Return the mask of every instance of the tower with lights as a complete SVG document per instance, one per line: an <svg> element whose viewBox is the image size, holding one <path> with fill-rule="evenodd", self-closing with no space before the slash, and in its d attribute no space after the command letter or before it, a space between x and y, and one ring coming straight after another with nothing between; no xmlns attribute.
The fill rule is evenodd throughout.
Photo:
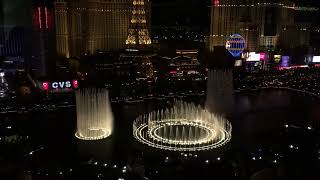
<svg viewBox="0 0 320 180"><path fill-rule="evenodd" d="M133 3L132 16L130 23L130 26L128 32L128 36L126 41L126 45L130 47L141 48L147 47L151 45L151 40L149 32L148 23L149 23L147 17L146 19L146 15L148 12L147 6L150 3L149 0L133 0L132 3Z"/></svg>

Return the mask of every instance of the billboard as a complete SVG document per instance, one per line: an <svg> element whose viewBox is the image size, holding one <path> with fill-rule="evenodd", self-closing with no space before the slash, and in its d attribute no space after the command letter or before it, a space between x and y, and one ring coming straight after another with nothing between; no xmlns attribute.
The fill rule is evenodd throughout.
<svg viewBox="0 0 320 180"><path fill-rule="evenodd" d="M289 67L290 65L290 57L288 56L282 56L281 61L281 67Z"/></svg>
<svg viewBox="0 0 320 180"><path fill-rule="evenodd" d="M274 61L277 63L279 63L281 59L281 55L274 55Z"/></svg>
<svg viewBox="0 0 320 180"><path fill-rule="evenodd" d="M249 51L246 61L260 61L260 53L250 52Z"/></svg>
<svg viewBox="0 0 320 180"><path fill-rule="evenodd" d="M314 63L320 63L320 56L313 56L312 61Z"/></svg>
<svg viewBox="0 0 320 180"><path fill-rule="evenodd" d="M265 60L266 58L266 53L262 53L264 52L260 53L259 52L260 58L260 60Z"/></svg>

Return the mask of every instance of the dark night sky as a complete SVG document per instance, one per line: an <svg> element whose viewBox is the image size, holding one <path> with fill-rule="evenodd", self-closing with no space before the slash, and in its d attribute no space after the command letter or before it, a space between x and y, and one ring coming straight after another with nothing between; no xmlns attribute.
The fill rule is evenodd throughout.
<svg viewBox="0 0 320 180"><path fill-rule="evenodd" d="M153 12L152 23L155 25L173 25L177 23L181 25L194 26L205 26L208 22L208 17L209 9L207 5L208 0L153 0Z"/></svg>
<svg viewBox="0 0 320 180"><path fill-rule="evenodd" d="M8 26L25 26L28 21L27 17L28 18L30 18L30 0L1 0L3 4L4 22L5 25Z"/></svg>

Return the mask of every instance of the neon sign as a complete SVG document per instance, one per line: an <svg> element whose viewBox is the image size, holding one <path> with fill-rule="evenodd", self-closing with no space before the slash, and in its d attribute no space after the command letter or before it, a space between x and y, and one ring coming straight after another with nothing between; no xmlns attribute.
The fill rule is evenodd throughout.
<svg viewBox="0 0 320 180"><path fill-rule="evenodd" d="M290 61L290 57L288 56L282 56L281 61L281 67L289 67Z"/></svg>
<svg viewBox="0 0 320 180"><path fill-rule="evenodd" d="M260 53L260 60L265 60L266 58L266 53Z"/></svg>
<svg viewBox="0 0 320 180"><path fill-rule="evenodd" d="M49 88L49 83L48 82L44 82L43 81L42 86L44 90L48 90Z"/></svg>
<svg viewBox="0 0 320 180"><path fill-rule="evenodd" d="M70 81L56 81L49 83L51 82L43 82L42 85L42 89L45 90L66 90L77 89L79 86L78 80L74 80Z"/></svg>
<svg viewBox="0 0 320 180"><path fill-rule="evenodd" d="M49 28L48 15L48 11L47 7L44 7L44 14L45 22L41 21L43 20L42 17L43 10L42 7L38 7L38 17L39 29L44 29L44 22L45 24L45 28L47 29Z"/></svg>
<svg viewBox="0 0 320 180"><path fill-rule="evenodd" d="M73 88L78 88L78 80L74 80L72 81L73 83Z"/></svg>
<svg viewBox="0 0 320 180"><path fill-rule="evenodd" d="M41 16L41 7L38 7L38 16L39 28L42 29L42 25Z"/></svg>
<svg viewBox="0 0 320 180"><path fill-rule="evenodd" d="M241 35L237 34L234 34L230 36L226 42L225 48L226 46L226 48L230 53L233 57L239 57L245 48L245 40Z"/></svg>
<svg viewBox="0 0 320 180"><path fill-rule="evenodd" d="M45 7L45 17L46 27L48 30L48 14L47 7Z"/></svg>
<svg viewBox="0 0 320 180"><path fill-rule="evenodd" d="M60 82L53 82L52 84L52 88L55 89L71 88L71 82L70 81L62 82L64 81Z"/></svg>
<svg viewBox="0 0 320 180"><path fill-rule="evenodd" d="M220 4L220 0L212 0L212 4L216 6Z"/></svg>

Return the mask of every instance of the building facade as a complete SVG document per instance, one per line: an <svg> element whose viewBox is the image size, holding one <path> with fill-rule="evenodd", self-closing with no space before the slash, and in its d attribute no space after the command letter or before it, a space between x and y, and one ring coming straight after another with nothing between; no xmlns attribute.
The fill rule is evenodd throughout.
<svg viewBox="0 0 320 180"><path fill-rule="evenodd" d="M301 10L292 3L286 0L213 0L211 8L211 17L210 34L207 40L209 48L212 52L215 46L225 46L226 39L232 34L239 34L245 38L246 42L246 51L273 50L278 47L283 48L290 48L304 45L308 46L309 43L308 32L303 29L307 29L306 24L301 23L297 24L294 17L295 13ZM291 36L296 37L297 41L292 42Z"/></svg>
<svg viewBox="0 0 320 180"><path fill-rule="evenodd" d="M56 40L56 47L58 55L65 57L78 56L88 53L94 53L98 50L108 51L109 50L116 50L125 46L125 42L127 38L132 6L132 2L125 0L80 0L76 1L66 0L58 0L55 2Z"/></svg>

